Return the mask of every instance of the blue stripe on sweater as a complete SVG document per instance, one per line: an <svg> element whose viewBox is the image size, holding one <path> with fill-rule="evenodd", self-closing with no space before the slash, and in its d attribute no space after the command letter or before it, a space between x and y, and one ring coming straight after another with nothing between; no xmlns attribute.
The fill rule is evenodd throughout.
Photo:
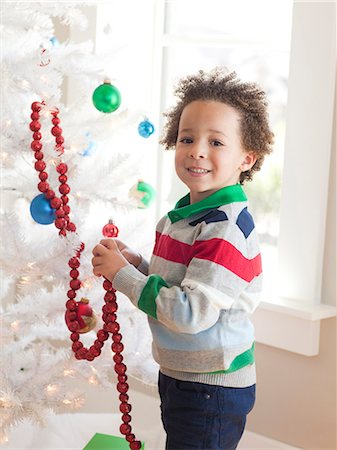
<svg viewBox="0 0 337 450"><path fill-rule="evenodd" d="M253 342L254 338L254 328L248 317L243 312L242 319L237 318L235 321L228 320L229 312L222 311L216 324L208 329L196 334L181 333L177 333L169 329L156 320L149 318L149 324L152 331L156 346L169 350L178 350L196 352L198 351L209 350L209 351L220 348L229 349L242 345L242 343Z"/></svg>
<svg viewBox="0 0 337 450"><path fill-rule="evenodd" d="M246 206L240 213L238 216L236 223L244 235L247 240L248 237L255 227L255 225L252 217L250 213L248 211Z"/></svg>
<svg viewBox="0 0 337 450"><path fill-rule="evenodd" d="M206 224L228 220L226 213L217 209L211 211L199 218L194 221L190 222L189 225L194 226L195 226L200 223L205 222Z"/></svg>

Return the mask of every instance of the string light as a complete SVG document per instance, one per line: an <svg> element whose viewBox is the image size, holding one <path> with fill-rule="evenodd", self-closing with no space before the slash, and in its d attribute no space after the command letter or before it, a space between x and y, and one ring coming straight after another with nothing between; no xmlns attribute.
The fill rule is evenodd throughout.
<svg viewBox="0 0 337 450"><path fill-rule="evenodd" d="M19 328L19 321L15 320L17 321L15 321L11 323L11 327L13 331L17 331Z"/></svg>
<svg viewBox="0 0 337 450"><path fill-rule="evenodd" d="M98 385L98 381L96 376L94 375L93 375L89 377L88 380L89 383L94 385Z"/></svg>
<svg viewBox="0 0 337 450"><path fill-rule="evenodd" d="M31 85L30 84L27 80L22 80L21 83L21 87L23 88L27 88Z"/></svg>
<svg viewBox="0 0 337 450"><path fill-rule="evenodd" d="M58 391L59 386L55 384L50 384L46 386L45 391L49 394L53 394Z"/></svg>
<svg viewBox="0 0 337 450"><path fill-rule="evenodd" d="M8 156L9 158L9 153L8 153L4 151L2 152L1 153L1 159L4 163L5 162L9 159Z"/></svg>

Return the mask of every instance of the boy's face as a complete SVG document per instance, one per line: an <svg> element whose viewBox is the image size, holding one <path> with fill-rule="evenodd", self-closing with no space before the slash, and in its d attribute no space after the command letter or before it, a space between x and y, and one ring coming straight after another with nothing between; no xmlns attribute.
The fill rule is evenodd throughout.
<svg viewBox="0 0 337 450"><path fill-rule="evenodd" d="M175 166L177 175L190 190L191 203L197 202L207 197L221 188L238 183L241 172L248 170L252 167L256 160L254 153L245 151L241 143L240 128L240 115L232 106L216 101L205 101L200 100L192 102L185 107L180 118L175 156Z"/></svg>

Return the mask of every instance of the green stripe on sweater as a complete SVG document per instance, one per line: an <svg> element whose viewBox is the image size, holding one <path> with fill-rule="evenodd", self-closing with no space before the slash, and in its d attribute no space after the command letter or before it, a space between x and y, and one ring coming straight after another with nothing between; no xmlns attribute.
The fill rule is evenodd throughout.
<svg viewBox="0 0 337 450"><path fill-rule="evenodd" d="M157 319L157 314L156 299L161 288L164 287L168 287L167 283L158 275L153 274L149 276L149 278L146 284L141 293L138 303L138 307L144 312L148 315L156 319Z"/></svg>
<svg viewBox="0 0 337 450"><path fill-rule="evenodd" d="M213 372L209 372L209 373L214 374L230 373L238 370L241 369L246 366L249 365L253 364L255 360L254 355L254 350L255 344L253 344L251 348L243 353L237 356L232 362L230 366L227 370L222 370Z"/></svg>

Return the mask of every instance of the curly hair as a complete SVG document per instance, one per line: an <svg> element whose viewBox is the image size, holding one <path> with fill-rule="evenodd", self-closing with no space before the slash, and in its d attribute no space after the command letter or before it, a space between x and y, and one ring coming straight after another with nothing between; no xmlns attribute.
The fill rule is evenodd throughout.
<svg viewBox="0 0 337 450"><path fill-rule="evenodd" d="M274 135L269 126L269 120L267 108L267 101L265 93L256 83L242 82L234 71L229 73L219 66L207 73L201 70L195 75L191 75L181 79L173 92L178 99L177 105L164 114L166 121L163 135L160 142L167 150L175 147L177 138L180 119L183 109L190 103L198 100L222 102L236 109L239 113L241 118L240 122L241 140L243 147L248 152L252 150L257 157L255 164L247 171L240 173L240 184L247 180L252 180L253 174L261 168L265 155L271 153Z"/></svg>

